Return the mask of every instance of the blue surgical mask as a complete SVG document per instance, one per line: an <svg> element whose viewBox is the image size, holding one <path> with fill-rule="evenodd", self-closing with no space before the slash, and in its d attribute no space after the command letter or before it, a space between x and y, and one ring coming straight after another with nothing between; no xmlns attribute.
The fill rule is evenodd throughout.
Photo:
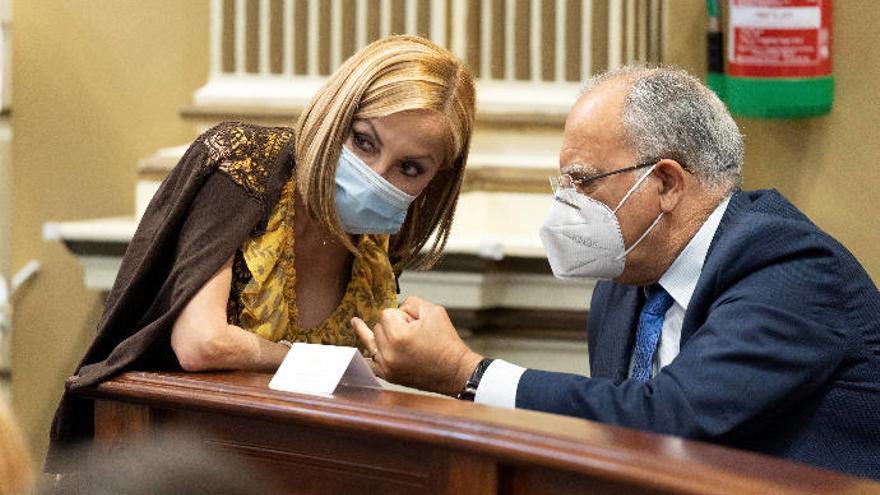
<svg viewBox="0 0 880 495"><path fill-rule="evenodd" d="M345 146L343 145L337 165L335 179L335 193L336 209L344 231L350 234L392 234L399 231L406 217L407 211L415 196L409 195L397 188L372 169Z"/></svg>

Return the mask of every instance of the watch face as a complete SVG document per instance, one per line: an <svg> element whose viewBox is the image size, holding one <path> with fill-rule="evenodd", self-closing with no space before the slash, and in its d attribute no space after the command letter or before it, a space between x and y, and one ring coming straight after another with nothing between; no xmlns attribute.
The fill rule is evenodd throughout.
<svg viewBox="0 0 880 495"><path fill-rule="evenodd" d="M463 391L459 393L457 397L459 400L474 401L476 392L476 387L471 385L469 382L466 387Z"/></svg>

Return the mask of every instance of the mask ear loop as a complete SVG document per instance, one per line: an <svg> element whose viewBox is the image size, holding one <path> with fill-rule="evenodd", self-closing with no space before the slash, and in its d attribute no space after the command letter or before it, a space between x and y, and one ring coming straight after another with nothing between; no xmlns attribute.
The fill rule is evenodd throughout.
<svg viewBox="0 0 880 495"><path fill-rule="evenodd" d="M624 196L621 200L617 206L613 211L614 214L621 208L624 203L638 188L641 184L652 172L656 167L656 163L649 168L647 172L640 177Z"/></svg>
<svg viewBox="0 0 880 495"><path fill-rule="evenodd" d="M624 258L634 249L640 244L644 238L646 238L659 222L664 214L665 213L661 211L654 221L649 227L629 248L625 250L623 254L618 256L616 259L618 260Z"/></svg>
<svg viewBox="0 0 880 495"><path fill-rule="evenodd" d="M617 260L623 259L647 237L656 226L664 214L662 210L650 226L646 230L635 242L620 255L615 258ZM624 203L638 188L641 184L652 172L656 166L656 163L650 167L646 173L642 175L624 196L613 211L615 214L621 208Z"/></svg>

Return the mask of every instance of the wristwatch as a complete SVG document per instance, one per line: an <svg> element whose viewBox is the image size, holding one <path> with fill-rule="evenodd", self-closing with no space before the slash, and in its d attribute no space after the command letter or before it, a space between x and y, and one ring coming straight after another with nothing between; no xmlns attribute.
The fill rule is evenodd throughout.
<svg viewBox="0 0 880 495"><path fill-rule="evenodd" d="M484 373L489 366L495 359L485 358L478 363L469 379L467 381L462 391L457 394L456 398L460 400L474 401L477 390Z"/></svg>

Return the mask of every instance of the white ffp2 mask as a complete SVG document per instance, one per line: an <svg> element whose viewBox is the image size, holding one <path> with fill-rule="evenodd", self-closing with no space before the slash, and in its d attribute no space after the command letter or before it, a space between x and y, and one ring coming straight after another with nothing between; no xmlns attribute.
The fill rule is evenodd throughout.
<svg viewBox="0 0 880 495"><path fill-rule="evenodd" d="M653 170L656 164L637 180L613 210L603 203L579 193L572 187L558 189L539 234L554 275L559 279L590 278L612 280L624 272L626 256L655 228L663 214L662 210L654 221L632 246L626 249L616 213Z"/></svg>

